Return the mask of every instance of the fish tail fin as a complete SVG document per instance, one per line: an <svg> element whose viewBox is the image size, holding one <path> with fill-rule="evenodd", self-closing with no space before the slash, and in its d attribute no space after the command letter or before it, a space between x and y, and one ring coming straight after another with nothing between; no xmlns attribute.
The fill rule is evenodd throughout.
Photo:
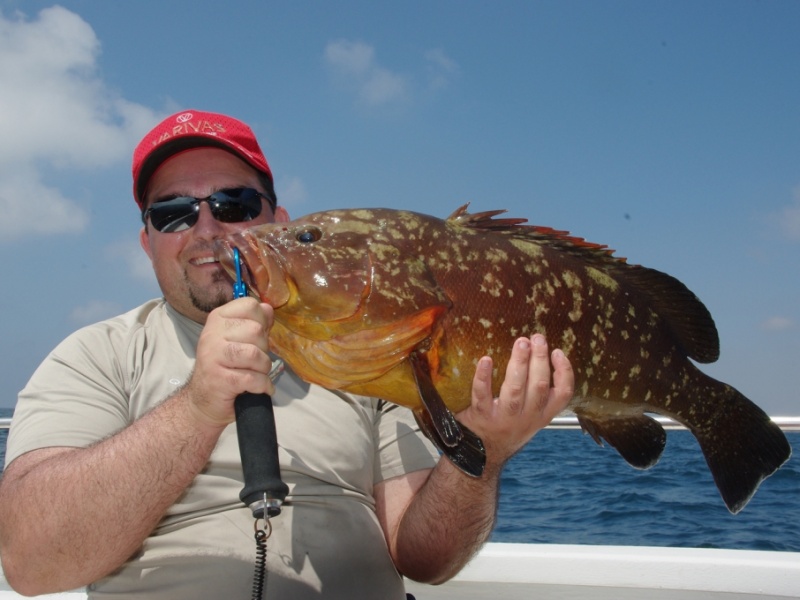
<svg viewBox="0 0 800 600"><path fill-rule="evenodd" d="M486 457L484 445L481 439L464 425L460 424L462 435L460 440L453 445L446 444L439 434L428 411L423 408L418 408L413 411L414 416L422 431L447 458L461 470L472 477L480 477L484 471Z"/></svg>
<svg viewBox="0 0 800 600"><path fill-rule="evenodd" d="M709 378L711 382L710 393L714 401L703 404L714 408L701 416L684 419L679 415L675 417L687 426L697 438L718 490L730 512L736 514L747 504L762 482L780 468L791 456L791 447L785 435L766 413L733 387Z"/></svg>

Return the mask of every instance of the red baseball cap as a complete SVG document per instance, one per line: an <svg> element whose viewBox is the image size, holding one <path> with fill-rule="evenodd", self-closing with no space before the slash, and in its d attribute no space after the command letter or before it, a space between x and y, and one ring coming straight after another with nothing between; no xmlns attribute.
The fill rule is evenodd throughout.
<svg viewBox="0 0 800 600"><path fill-rule="evenodd" d="M217 147L230 151L259 171L272 178L271 170L253 132L248 125L236 119L221 114L192 110L185 110L166 118L149 132L141 141L134 151L132 167L134 197L140 209L144 210L144 196L150 179L161 164L173 155L192 148L207 147Z"/></svg>

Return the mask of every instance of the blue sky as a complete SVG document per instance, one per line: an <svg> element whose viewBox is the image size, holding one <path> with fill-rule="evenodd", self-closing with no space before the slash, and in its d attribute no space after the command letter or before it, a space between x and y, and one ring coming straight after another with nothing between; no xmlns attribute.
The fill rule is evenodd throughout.
<svg viewBox="0 0 800 600"><path fill-rule="evenodd" d="M413 209L443 217L468 200L475 210L498 209L608 245L633 262L666 271L685 282L708 306L721 333L721 359L703 370L735 386L773 415L800 414L800 53L800 2L721 1L405 2L282 2L185 0L124 2L66 1L57 6L47 2L0 0L0 247L4 252L0 349L0 406L13 406L20 389L46 353L75 328L127 310L159 293L136 237L140 224L130 189L130 155L138 139L164 115L187 107L226 112L247 121L258 135L274 171L279 198L294 216L328 208L372 206Z"/></svg>

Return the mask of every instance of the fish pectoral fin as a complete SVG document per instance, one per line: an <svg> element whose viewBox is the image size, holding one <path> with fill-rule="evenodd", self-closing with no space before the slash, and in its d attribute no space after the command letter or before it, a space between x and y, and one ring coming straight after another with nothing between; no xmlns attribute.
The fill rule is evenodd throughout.
<svg viewBox="0 0 800 600"><path fill-rule="evenodd" d="M461 440L454 446L445 445L433 424L430 413L422 406L413 410L413 414L422 431L447 458L465 474L475 477L480 477L484 471L486 459L485 448L481 439L464 425L460 425L462 436Z"/></svg>
<svg viewBox="0 0 800 600"><path fill-rule="evenodd" d="M598 445L603 446L603 439L612 447L633 467L639 469L648 469L657 463L662 453L666 443L666 433L660 423L645 415L632 415L608 417L601 417L594 415L580 414L576 412L581 428L592 437Z"/></svg>
<svg viewBox="0 0 800 600"><path fill-rule="evenodd" d="M431 379L429 362L426 355L414 350L409 356L409 360L421 400L422 406L415 408L413 412L422 431L451 462L468 475L479 477L484 471L486 459L485 448L481 439L464 425L459 423L452 412L448 409Z"/></svg>
<svg viewBox="0 0 800 600"><path fill-rule="evenodd" d="M456 419L452 412L448 409L431 379L427 356L417 351L410 353L408 359L411 366L415 381L422 404L430 416L432 424L443 444L448 447L454 447L463 439L462 427Z"/></svg>

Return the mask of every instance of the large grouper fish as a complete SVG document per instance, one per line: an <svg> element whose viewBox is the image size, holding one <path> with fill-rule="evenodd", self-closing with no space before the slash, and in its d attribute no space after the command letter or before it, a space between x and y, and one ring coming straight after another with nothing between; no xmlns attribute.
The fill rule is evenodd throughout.
<svg viewBox="0 0 800 600"><path fill-rule="evenodd" d="M327 387L384 399L411 408L425 434L461 469L474 476L481 475L486 458L482 442L452 415L469 406L475 364L482 355L494 357L496 394L515 338L539 332L568 355L576 376L575 395L570 404L582 427L598 444L609 443L631 465L642 470L656 464L667 442L663 427L648 414L661 414L684 424L696 437L725 504L734 514L743 508L761 483L788 459L792 451L783 433L760 408L732 387L703 374L689 359L705 364L719 358L717 329L707 308L675 277L613 257L613 250L547 227L525 225L526 219L494 218L506 211L469 213L465 204L445 220L424 214L392 209L329 210L288 222L257 226L217 242L216 255L229 273L234 274L232 247L239 249L250 294L275 307L270 346L304 380Z"/></svg>

